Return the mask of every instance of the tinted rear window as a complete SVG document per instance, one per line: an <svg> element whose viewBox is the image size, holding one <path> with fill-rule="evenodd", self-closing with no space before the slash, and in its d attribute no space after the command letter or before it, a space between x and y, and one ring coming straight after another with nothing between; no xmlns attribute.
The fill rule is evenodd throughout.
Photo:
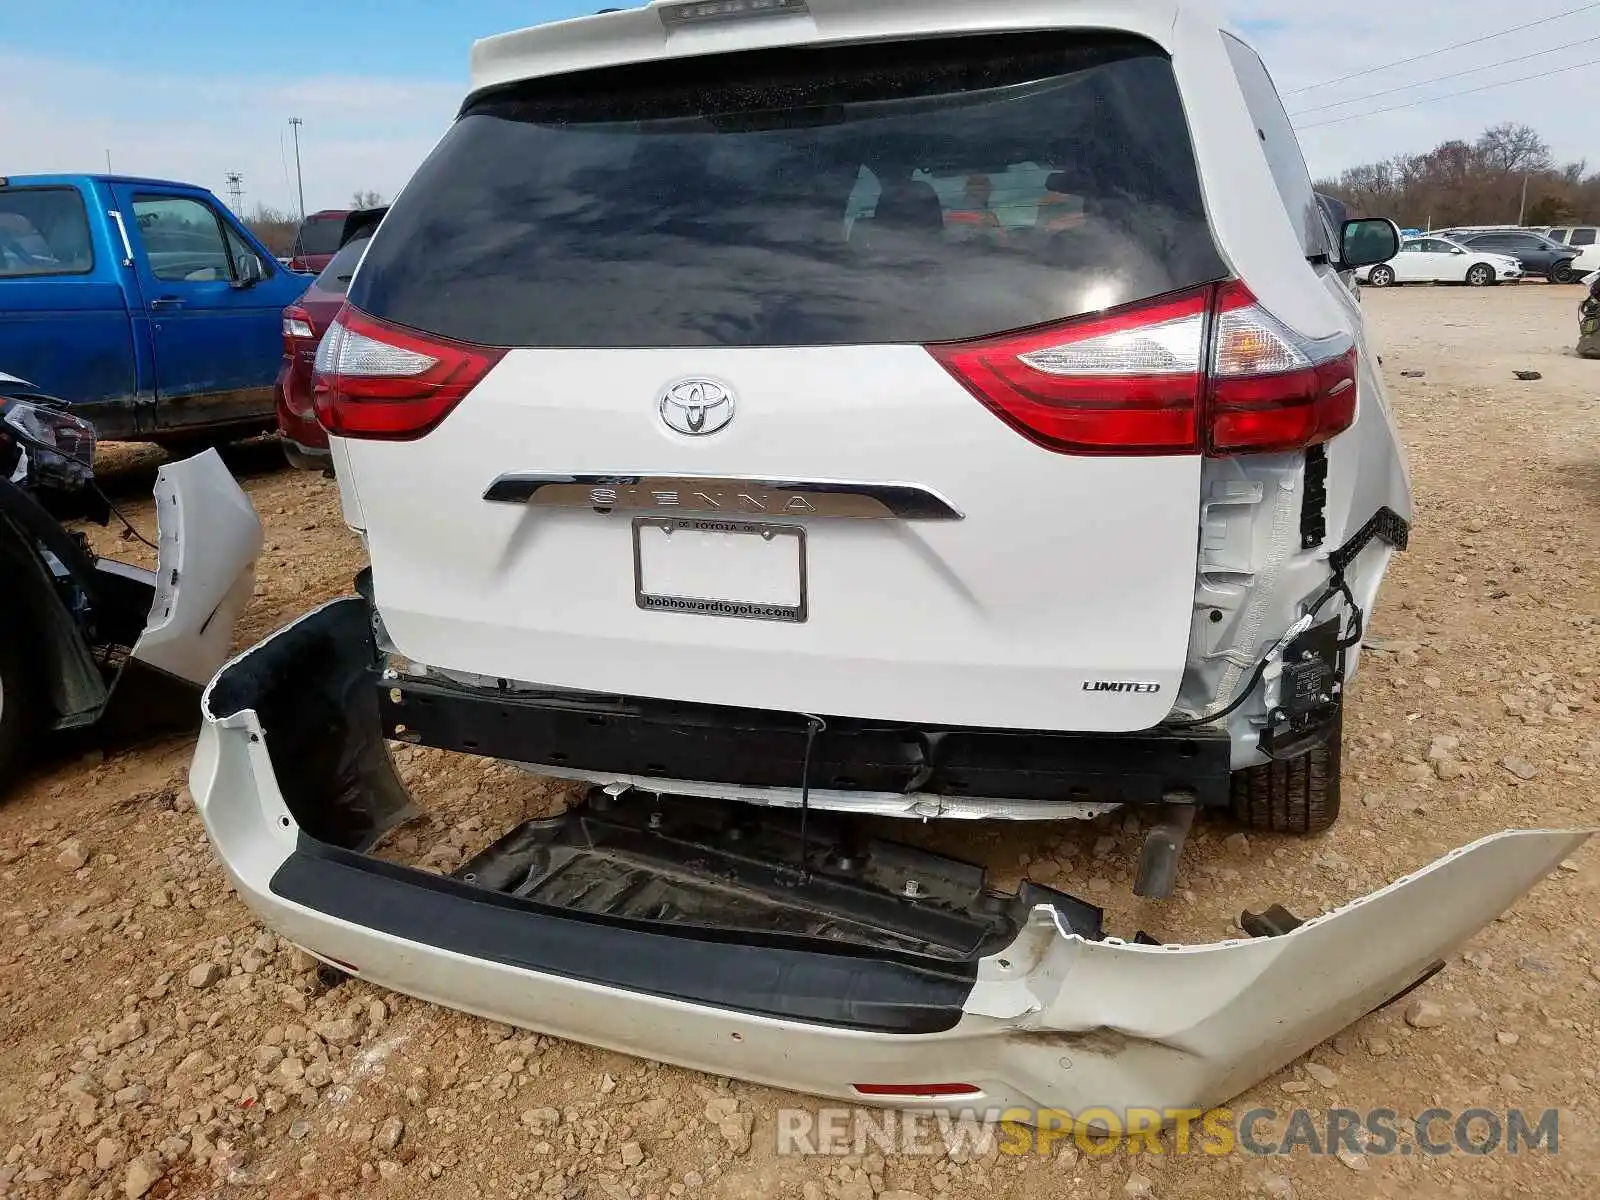
<svg viewBox="0 0 1600 1200"><path fill-rule="evenodd" d="M88 273L93 267L92 243L84 203L76 188L0 188L0 278Z"/></svg>
<svg viewBox="0 0 1600 1200"><path fill-rule="evenodd" d="M317 278L315 285L321 291L341 296L347 292L353 275L370 240L371 233L357 237L339 249Z"/></svg>
<svg viewBox="0 0 1600 1200"><path fill-rule="evenodd" d="M784 346L955 340L1037 324L1219 278L1225 273L1204 217L1193 153L1169 60L1149 43L1104 35L1033 35L746 53L538 81L477 98L426 162L387 216L350 294L352 302L377 316L467 341L520 346Z"/></svg>
<svg viewBox="0 0 1600 1200"><path fill-rule="evenodd" d="M338 250L346 217L339 216L309 218L301 225L297 241L298 253L312 255L331 254Z"/></svg>

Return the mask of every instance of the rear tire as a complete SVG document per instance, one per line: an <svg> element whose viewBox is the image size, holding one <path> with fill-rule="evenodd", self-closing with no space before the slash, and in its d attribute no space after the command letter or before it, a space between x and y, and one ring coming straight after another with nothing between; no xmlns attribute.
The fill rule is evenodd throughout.
<svg viewBox="0 0 1600 1200"><path fill-rule="evenodd" d="M1336 720L1328 742L1298 758L1272 762L1233 773L1232 779L1232 809L1236 820L1253 830L1306 835L1324 832L1336 822L1340 811L1342 715Z"/></svg>
<svg viewBox="0 0 1600 1200"><path fill-rule="evenodd" d="M1393 269L1384 265L1374 266L1369 274L1368 281L1371 286L1382 288L1391 287L1395 282L1395 273Z"/></svg>
<svg viewBox="0 0 1600 1200"><path fill-rule="evenodd" d="M1471 267L1466 274L1466 284L1473 287L1483 287L1495 282L1496 275L1494 269L1487 264L1480 263Z"/></svg>
<svg viewBox="0 0 1600 1200"><path fill-rule="evenodd" d="M21 627L14 624L0 635L0 799L4 796L20 772L30 736L38 721L36 682L29 677L18 638L23 631Z"/></svg>
<svg viewBox="0 0 1600 1200"><path fill-rule="evenodd" d="M1561 284L1569 284L1577 282L1582 278L1571 268L1570 262L1557 265L1552 269L1548 277L1550 282Z"/></svg>

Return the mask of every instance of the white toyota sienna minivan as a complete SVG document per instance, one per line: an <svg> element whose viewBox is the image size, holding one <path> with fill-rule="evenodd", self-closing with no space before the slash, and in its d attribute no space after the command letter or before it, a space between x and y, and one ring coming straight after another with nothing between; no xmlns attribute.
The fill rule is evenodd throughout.
<svg viewBox="0 0 1600 1200"><path fill-rule="evenodd" d="M1277 909L1219 946L1160 947L1105 936L1097 907L1036 882L1001 894L977 867L889 841L863 817L1061 819L1137 804L1151 819L1139 890L1164 895L1195 810L1228 810L1254 828L1315 833L1338 813L1341 706L1385 566L1409 536L1409 482L1349 272L1395 254L1399 232L1385 219L1330 224L1262 60L1202 9L1145 0L662 0L481 41L459 118L384 217L317 356L316 411L330 434L346 516L371 552L361 596L321 608L235 661L213 682L193 778L199 810L242 895L279 931L347 972L509 1022L785 1087L902 1104L1174 1106L1219 1102L1426 976L1443 950L1500 912L1582 836L1514 833L1487 840L1353 906L1300 924ZM581 806L506 830L444 877L370 853L415 808L388 762L386 740L453 751L594 783Z"/></svg>

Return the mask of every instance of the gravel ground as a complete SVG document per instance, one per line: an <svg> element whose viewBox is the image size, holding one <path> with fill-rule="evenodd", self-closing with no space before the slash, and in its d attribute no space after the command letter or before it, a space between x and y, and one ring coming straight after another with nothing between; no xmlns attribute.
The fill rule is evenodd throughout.
<svg viewBox="0 0 1600 1200"><path fill-rule="evenodd" d="M1477 938L1406 1006L1377 1013L1239 1098L1243 1107L1562 1108L1559 1156L1272 1158L1062 1153L1052 1156L778 1157L774 1110L817 1102L511 1030L351 982L326 990L306 957L259 928L226 887L183 786L192 744L180 739L105 758L97 754L44 769L0 810L0 1194L46 1200L153 1196L794 1197L815 1200L1095 1197L1585 1196L1597 1193L1600 1041L1600 853L1589 847ZM1345 817L1330 835L1310 841L1240 834L1218 821L1196 829L1173 903L1142 905L1129 892L1140 832L1133 821L932 831L926 840L984 858L1003 885L1031 875L1104 904L1114 932L1146 928L1168 942L1228 937L1240 908L1278 901L1304 916L1368 891L1473 838L1509 827L1595 824L1600 748L1600 417L1596 365L1572 357L1577 289L1529 285L1495 290L1410 289L1366 295L1411 458L1419 505L1412 553L1398 558L1371 629L1373 645L1347 715ZM247 643L349 585L362 551L341 523L332 482L279 469L275 446L255 443L228 452L269 529L256 597L239 630ZM396 849L443 870L514 820L559 806L566 789L479 761L406 749L401 769L433 811ZM160 452L111 446L108 477L136 524L154 527L148 491ZM99 549L138 561L144 548L97 530ZM1541 370L1541 382L1516 382L1514 369Z"/></svg>

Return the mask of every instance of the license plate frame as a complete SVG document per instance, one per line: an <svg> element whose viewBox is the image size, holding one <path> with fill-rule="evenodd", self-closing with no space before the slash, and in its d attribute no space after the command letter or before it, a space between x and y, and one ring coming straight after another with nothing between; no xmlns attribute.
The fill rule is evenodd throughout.
<svg viewBox="0 0 1600 1200"><path fill-rule="evenodd" d="M632 541L635 601L638 608L647 611L799 624L807 622L809 614L806 529L800 525L729 519L638 517L632 520ZM641 532L648 528L663 529L670 533L681 530L760 537L768 542L780 538L795 543L798 578L798 603L794 605L646 591L644 584L644 558Z"/></svg>

